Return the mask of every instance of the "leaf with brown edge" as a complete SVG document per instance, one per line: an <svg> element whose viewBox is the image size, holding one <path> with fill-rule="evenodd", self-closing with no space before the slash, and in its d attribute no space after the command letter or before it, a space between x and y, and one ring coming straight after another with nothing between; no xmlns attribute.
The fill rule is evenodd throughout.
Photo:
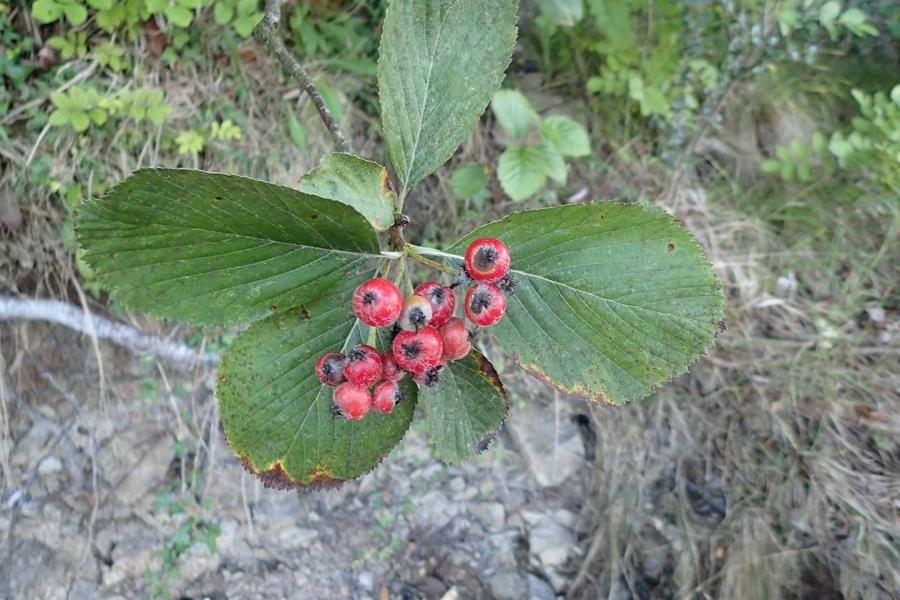
<svg viewBox="0 0 900 600"><path fill-rule="evenodd" d="M361 420L353 422L332 414L333 389L320 383L314 372L316 359L326 351L346 351L366 338L368 327L358 321L347 308L345 293L305 307L275 314L250 326L224 353L219 370L217 389L223 426L229 446L245 467L259 477L265 485L282 489L291 487L316 489L340 486L343 482L358 477L376 467L402 438L411 423L417 399L416 387L409 381L400 382L406 398L388 415L371 412Z"/></svg>
<svg viewBox="0 0 900 600"><path fill-rule="evenodd" d="M509 297L506 316L491 330L502 348L524 369L557 389L598 402L621 404L647 395L657 385L687 370L714 342L723 316L724 296L711 265L699 243L688 230L661 209L635 204L600 202L519 212L477 229L448 249L452 254L429 251L425 253L458 260L470 242L481 237L497 237L506 243L511 253L511 274L518 282L515 293Z"/></svg>
<svg viewBox="0 0 900 600"><path fill-rule="evenodd" d="M420 398L426 413L432 446L436 457L447 464L455 463L475 456L487 448L499 430L508 413L508 398L502 383L493 366L481 353L474 349L460 361L450 361L441 373L439 382L432 387L420 386Z"/></svg>

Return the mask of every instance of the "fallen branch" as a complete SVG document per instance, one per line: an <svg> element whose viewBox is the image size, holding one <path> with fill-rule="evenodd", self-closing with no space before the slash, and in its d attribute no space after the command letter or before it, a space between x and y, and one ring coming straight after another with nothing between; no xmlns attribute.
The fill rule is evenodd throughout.
<svg viewBox="0 0 900 600"><path fill-rule="evenodd" d="M278 32L281 15L281 0L266 0L264 17L259 23L254 31L254 37L270 51L277 59L285 72L299 80L304 89L311 99L325 125L332 136L339 151L347 153L351 153L351 148L337 123L327 107L321 94L306 70L290 53L282 41Z"/></svg>
<svg viewBox="0 0 900 600"><path fill-rule="evenodd" d="M98 338L107 340L126 348L137 354L150 354L182 364L214 364L218 359L218 353L200 353L196 349L180 343L167 341L140 331L132 326L95 315L88 316L81 308L64 302L45 299L29 299L0 296L0 321L19 320L37 320L57 323L86 335L94 335Z"/></svg>

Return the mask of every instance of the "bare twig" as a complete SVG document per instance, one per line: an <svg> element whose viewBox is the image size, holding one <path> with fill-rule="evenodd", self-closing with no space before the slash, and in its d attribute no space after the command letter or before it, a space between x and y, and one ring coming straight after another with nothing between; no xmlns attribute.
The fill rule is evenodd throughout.
<svg viewBox="0 0 900 600"><path fill-rule="evenodd" d="M0 321L11 320L39 320L57 323L85 334L108 340L139 354L151 354L183 364L194 364L198 363L213 364L219 359L216 353L200 353L195 349L183 344L167 341L140 331L129 325L100 317L96 315L92 315L93 327L89 322L83 310L73 305L59 301L43 299L23 299L0 295Z"/></svg>
<svg viewBox="0 0 900 600"><path fill-rule="evenodd" d="M311 99L327 129L331 134L338 149L342 152L351 153L351 148L337 123L327 107L317 87L306 70L289 52L280 38L278 31L280 22L282 0L266 0L264 17L257 26L254 32L255 38L269 50L277 59L285 72L299 80L305 91Z"/></svg>

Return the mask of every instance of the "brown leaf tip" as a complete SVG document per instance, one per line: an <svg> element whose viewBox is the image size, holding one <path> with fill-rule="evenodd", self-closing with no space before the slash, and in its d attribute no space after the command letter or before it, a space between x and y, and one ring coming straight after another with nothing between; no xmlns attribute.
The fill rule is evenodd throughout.
<svg viewBox="0 0 900 600"><path fill-rule="evenodd" d="M258 471L247 457L238 457L244 468L258 477L267 489L287 490L295 489L306 490L339 489L345 481L333 478L325 469L317 468L311 473L312 477L308 483L301 482L290 477L283 469L281 461L276 461L271 469Z"/></svg>

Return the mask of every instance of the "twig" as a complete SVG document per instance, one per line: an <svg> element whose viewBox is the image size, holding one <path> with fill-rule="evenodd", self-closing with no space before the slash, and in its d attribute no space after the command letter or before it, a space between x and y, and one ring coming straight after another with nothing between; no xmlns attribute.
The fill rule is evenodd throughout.
<svg viewBox="0 0 900 600"><path fill-rule="evenodd" d="M179 363L194 364L198 363L213 364L219 359L217 353L200 353L195 349L180 343L172 342L144 333L129 325L94 315L92 328L83 310L73 305L59 301L43 299L23 299L0 295L0 321L13 320L37 320L53 322L85 334L108 340L139 354L152 354Z"/></svg>
<svg viewBox="0 0 900 600"><path fill-rule="evenodd" d="M278 33L281 14L281 0L266 0L264 17L254 31L255 38L269 50L278 60L285 72L299 80L307 94L311 99L327 129L331 134L338 149L342 152L348 153L352 152L351 148L337 123L327 107L317 87L305 69L289 52L282 41Z"/></svg>

